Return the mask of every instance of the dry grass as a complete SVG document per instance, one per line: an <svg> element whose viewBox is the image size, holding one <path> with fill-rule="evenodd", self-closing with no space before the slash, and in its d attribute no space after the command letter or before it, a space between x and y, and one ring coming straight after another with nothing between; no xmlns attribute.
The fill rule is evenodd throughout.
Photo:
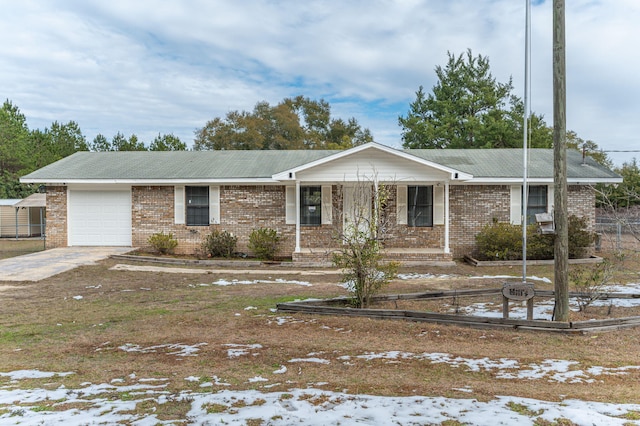
<svg viewBox="0 0 640 426"><path fill-rule="evenodd" d="M595 383L564 383L546 380L500 379L491 371L474 372L466 368L412 358L391 362L387 359L366 360L355 357L370 352L444 353L468 359L516 359L523 367L552 359L580 361L579 368L639 365L640 328L596 335L572 336L499 330L478 330L418 323L342 317L295 315L283 321L284 314L271 312L276 303L311 297L335 297L346 292L335 284L336 275L293 277L312 282L312 288L289 284L268 284L225 286L201 286L222 278L243 278L230 274L203 275L110 271L116 261L106 261L98 265L82 267L37 283L11 284L20 287L0 294L0 371L35 369L58 372L75 371L74 375L21 382L41 387L76 386L82 382L105 383L117 378L132 384L130 376L165 379L170 390L201 390L200 384L216 376L231 389L261 389L264 383L247 380L257 376L268 377L272 392L314 386L328 390L383 395L418 395L490 399L496 395L511 395L557 401L563 397L612 402L636 402L640 389L640 370L631 370L625 375L600 375ZM393 282L387 292L396 293L485 286L494 288L501 280L468 280L468 275L519 274L519 269L478 269L462 264L450 269L424 268L414 272L459 274L455 277ZM638 259L628 259L625 271L621 271L617 279L638 282ZM175 347L156 347L165 344L200 345L197 356L177 356ZM248 350L246 355L229 358L227 344L262 345ZM187 403L178 401L163 408L168 419L186 409ZM529 267L530 275L553 277L551 266ZM330 363L291 363L292 358L324 358ZM119 348L127 344L147 348L147 353L127 352ZM283 365L288 367L284 374L272 374ZM465 387L473 389L473 395L456 389ZM191 375L202 379L195 382L184 380ZM277 271L261 278L278 277ZM140 411L154 408L139 406ZM0 376L0 384L9 380ZM339 358L349 356L349 363Z"/></svg>
<svg viewBox="0 0 640 426"><path fill-rule="evenodd" d="M30 253L44 250L45 246L45 241L39 238L27 239L21 239L17 240L12 238L0 238L0 259L8 258Z"/></svg>

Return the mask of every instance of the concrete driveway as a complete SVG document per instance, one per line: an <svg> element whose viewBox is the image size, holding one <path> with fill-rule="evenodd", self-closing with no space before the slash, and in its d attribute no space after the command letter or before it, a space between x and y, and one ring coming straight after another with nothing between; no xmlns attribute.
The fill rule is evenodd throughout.
<svg viewBox="0 0 640 426"><path fill-rule="evenodd" d="M98 261L105 259L114 254L122 254L132 251L131 247L67 247L52 249L6 259L0 260L0 281L38 281L75 268L82 265L91 265Z"/></svg>

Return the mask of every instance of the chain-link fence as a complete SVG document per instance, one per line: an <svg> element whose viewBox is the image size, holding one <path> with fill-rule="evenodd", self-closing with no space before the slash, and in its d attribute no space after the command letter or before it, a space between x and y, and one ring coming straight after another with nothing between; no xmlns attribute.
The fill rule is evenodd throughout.
<svg viewBox="0 0 640 426"><path fill-rule="evenodd" d="M598 239L596 242L596 250L640 250L640 218L614 218L598 217L596 223L596 231L598 234Z"/></svg>

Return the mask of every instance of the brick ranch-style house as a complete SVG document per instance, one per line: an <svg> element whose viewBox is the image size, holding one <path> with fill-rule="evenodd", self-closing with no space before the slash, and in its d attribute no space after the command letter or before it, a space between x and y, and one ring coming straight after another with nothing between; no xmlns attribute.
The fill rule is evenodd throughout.
<svg viewBox="0 0 640 426"><path fill-rule="evenodd" d="M492 221L522 223L522 149L433 150L429 149L398 150L374 142L341 151L317 150L263 151L87 152L78 152L23 177L21 182L45 185L47 196L47 244L48 248L70 246L118 246L147 247L149 236L159 232L172 233L178 241L177 253L197 253L205 236L215 229L231 232L238 237L237 251L249 253L248 242L251 231L261 227L275 228L282 237L279 255L298 261L327 261L329 250L339 244L334 237L344 218L338 213L354 203L356 186L375 180L386 185L390 192L384 211L393 225L385 242L386 257L406 262L448 262L473 252L477 233ZM567 152L568 214L586 218L590 227L595 226L595 194L592 185L621 183L621 177L573 149ZM529 151L529 179L528 214L553 211L553 150L533 149Z"/></svg>

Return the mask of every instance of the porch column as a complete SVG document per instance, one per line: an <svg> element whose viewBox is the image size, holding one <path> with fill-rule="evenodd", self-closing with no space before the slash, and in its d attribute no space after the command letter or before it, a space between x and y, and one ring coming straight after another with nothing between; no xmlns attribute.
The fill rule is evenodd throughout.
<svg viewBox="0 0 640 426"><path fill-rule="evenodd" d="M300 181L296 179L296 189L295 193L296 201L295 199L296 212L295 216L296 220L295 224L296 228L295 235L295 252L298 253L301 251L300 242L300 185Z"/></svg>
<svg viewBox="0 0 640 426"><path fill-rule="evenodd" d="M450 228L449 201L449 181L445 182L444 194L445 218L444 217L445 227L445 231L444 240L445 238L444 247L444 252L448 254L450 251L449 239L450 239L449 233Z"/></svg>

